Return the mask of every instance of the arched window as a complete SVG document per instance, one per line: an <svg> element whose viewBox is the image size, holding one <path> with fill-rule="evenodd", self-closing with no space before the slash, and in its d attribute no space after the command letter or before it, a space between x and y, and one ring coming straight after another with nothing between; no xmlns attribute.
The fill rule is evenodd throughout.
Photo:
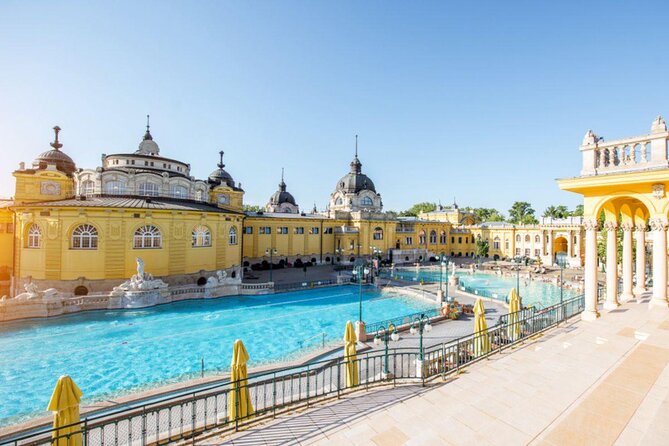
<svg viewBox="0 0 669 446"><path fill-rule="evenodd" d="M531 239L529 235L526 235L525 238L525 242L529 243Z"/></svg>
<svg viewBox="0 0 669 446"><path fill-rule="evenodd" d="M337 197L337 199L335 201L335 205L342 205L343 203L343 201L341 197Z"/></svg>
<svg viewBox="0 0 669 446"><path fill-rule="evenodd" d="M105 193L112 195L122 195L126 193L126 186L124 182L120 181L110 181L105 184Z"/></svg>
<svg viewBox="0 0 669 446"><path fill-rule="evenodd" d="M521 241L521 237L518 233L518 235L516 235L516 242L520 243L519 242Z"/></svg>
<svg viewBox="0 0 669 446"><path fill-rule="evenodd" d="M207 247L211 246L211 233L209 229L205 226L200 225L195 227L192 232L192 247Z"/></svg>
<svg viewBox="0 0 669 446"><path fill-rule="evenodd" d="M371 206L373 205L373 201L370 197L366 196L365 196L361 198L360 204L363 206Z"/></svg>
<svg viewBox="0 0 669 446"><path fill-rule="evenodd" d="M425 232L421 230L419 233L419 245L422 245L426 244L426 237Z"/></svg>
<svg viewBox="0 0 669 446"><path fill-rule="evenodd" d="M445 231L441 231L440 234L439 243L442 244L446 244L447 242L447 236Z"/></svg>
<svg viewBox="0 0 669 446"><path fill-rule="evenodd" d="M31 224L27 232L27 239L26 248L39 248L41 244L41 238L42 234L39 226L35 224Z"/></svg>
<svg viewBox="0 0 669 446"><path fill-rule="evenodd" d="M236 245L237 243L237 230L235 226L232 226L229 231L229 244L232 245Z"/></svg>
<svg viewBox="0 0 669 446"><path fill-rule="evenodd" d="M540 237L539 235L535 235L535 243L539 243L540 241Z"/></svg>
<svg viewBox="0 0 669 446"><path fill-rule="evenodd" d="M148 182L144 182L139 184L138 190L138 194L142 196L158 196L160 188L158 184Z"/></svg>
<svg viewBox="0 0 669 446"><path fill-rule="evenodd" d="M160 230L156 227L151 225L140 226L135 232L134 235L133 245L135 249L161 248L162 239Z"/></svg>
<svg viewBox="0 0 669 446"><path fill-rule="evenodd" d="M93 194L95 189L95 185L94 181L90 180L84 180L80 185L80 195L89 195Z"/></svg>
<svg viewBox="0 0 669 446"><path fill-rule="evenodd" d="M500 239L497 235L493 240L493 249L499 250L500 248Z"/></svg>
<svg viewBox="0 0 669 446"><path fill-rule="evenodd" d="M430 237L429 238L430 244L436 244L437 240L437 235L436 231L432 230L430 233Z"/></svg>
<svg viewBox="0 0 669 446"><path fill-rule="evenodd" d="M197 190L195 193L195 199L198 201L204 201L204 192L201 190Z"/></svg>
<svg viewBox="0 0 669 446"><path fill-rule="evenodd" d="M172 185L170 189L170 193L172 197L177 198L184 199L188 198L188 189L185 187L181 185Z"/></svg>
<svg viewBox="0 0 669 446"><path fill-rule="evenodd" d="M381 227L377 227L374 229L373 238L375 240L383 240L383 230Z"/></svg>
<svg viewBox="0 0 669 446"><path fill-rule="evenodd" d="M98 234L97 229L93 226L89 224L83 224L78 226L73 230L72 235L72 249L97 249L98 245Z"/></svg>

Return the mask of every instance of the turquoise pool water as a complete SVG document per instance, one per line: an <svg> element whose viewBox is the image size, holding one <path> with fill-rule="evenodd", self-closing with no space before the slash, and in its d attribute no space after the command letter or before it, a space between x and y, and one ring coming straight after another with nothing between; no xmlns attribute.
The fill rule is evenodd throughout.
<svg viewBox="0 0 669 446"><path fill-rule="evenodd" d="M505 300L509 293L510 289L516 287L516 277L504 277L493 274L477 272L473 274L456 272L461 284L474 290L484 296ZM521 275L519 292L522 298L523 305L535 305L542 308L558 303L560 299L560 288L555 285L537 280L529 281ZM394 270L394 276L405 280L418 281L422 279L428 282L439 282L440 274L438 269L422 269L408 268ZM568 299L577 295L573 290L563 289L563 298ZM447 278L444 273L443 280Z"/></svg>
<svg viewBox="0 0 669 446"><path fill-rule="evenodd" d="M260 296L239 296L208 300L187 301L138 310L97 311L46 319L13 322L0 324L0 426L48 414L44 411L56 380L61 374L69 374L84 392L85 403L198 376L200 372L200 360L204 358L206 371L211 372L229 369L234 339L242 338L251 357L250 366L286 360L307 348L314 348L322 343L321 333L325 333L326 342L335 342L342 338L347 320L358 320L358 286L343 286ZM381 293L371 286L363 288L363 320L373 322L433 308L429 302Z"/></svg>

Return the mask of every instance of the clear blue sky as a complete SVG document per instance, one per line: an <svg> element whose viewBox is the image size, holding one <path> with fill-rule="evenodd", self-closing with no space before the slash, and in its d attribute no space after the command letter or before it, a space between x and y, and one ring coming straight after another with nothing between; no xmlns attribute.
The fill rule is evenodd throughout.
<svg viewBox="0 0 669 446"><path fill-rule="evenodd" d="M450 203L455 195L460 205L495 207L506 213L514 200L529 200L540 214L548 204L578 205L578 196L559 191L553 179L578 175L580 168L579 144L588 127L609 139L647 133L656 114L669 114L667 43L668 4L664 2L477 1L473 2L306 1L179 1L75 2L6 0L0 3L0 197L13 194L12 172L21 160L28 163L52 141L51 126L61 125L64 149L80 167L98 167L101 153L134 151L143 133L146 113L152 116L152 132L164 155L191 163L194 176L204 179L215 166L219 149L226 151L227 169L244 187L248 204L264 204L277 186L282 165L286 170L286 183L302 208L324 207L339 177L348 172L356 133L360 135L360 156L364 171L373 179L387 210L401 210L420 200Z"/></svg>

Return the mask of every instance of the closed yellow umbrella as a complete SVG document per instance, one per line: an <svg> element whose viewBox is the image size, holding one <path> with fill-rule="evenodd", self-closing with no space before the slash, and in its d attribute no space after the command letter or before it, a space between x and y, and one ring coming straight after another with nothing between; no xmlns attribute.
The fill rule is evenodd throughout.
<svg viewBox="0 0 669 446"><path fill-rule="evenodd" d="M487 354L490 350L490 343L488 333L487 323L485 317L485 310L482 299L478 298L474 306L475 323L474 332L474 354L476 357Z"/></svg>
<svg viewBox="0 0 669 446"><path fill-rule="evenodd" d="M357 386L359 382L358 366L356 354L356 335L351 321L346 322L345 337L344 336L345 345L344 352L346 368L346 387L352 387Z"/></svg>
<svg viewBox="0 0 669 446"><path fill-rule="evenodd" d="M518 293L516 289L512 288L509 294L508 300L509 302L508 330L508 336L509 340L514 341L520 338L520 333L521 329L519 320L521 315L519 314L520 308L520 301Z"/></svg>
<svg viewBox="0 0 669 446"><path fill-rule="evenodd" d="M238 339L234 343L232 360L231 365L231 386L229 394L229 400L228 415L229 421L233 421L237 419L246 419L252 417L253 413L253 409L248 386L248 381L247 362L249 359L249 355L242 341Z"/></svg>
<svg viewBox="0 0 669 446"><path fill-rule="evenodd" d="M82 443L82 437L80 425L78 424L80 420L80 400L83 394L70 376L65 375L60 377L57 382L46 410L54 412L54 416L52 438L52 446L80 446Z"/></svg>

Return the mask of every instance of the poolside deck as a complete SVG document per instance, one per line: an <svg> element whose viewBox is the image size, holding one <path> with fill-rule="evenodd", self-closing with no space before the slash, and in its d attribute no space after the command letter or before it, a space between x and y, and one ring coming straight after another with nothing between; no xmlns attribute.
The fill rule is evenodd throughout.
<svg viewBox="0 0 669 446"><path fill-rule="evenodd" d="M553 445L576 444L601 445L666 445L669 432L666 416L669 411L669 310L649 310L645 304L628 303L616 310L603 313L599 320L587 323L575 320L515 349L510 349L472 366L460 375L431 387L407 386L392 388L379 388L293 414L281 416L274 420L238 433L201 440L200 445L303 445L310 444L393 445L530 444Z"/></svg>

